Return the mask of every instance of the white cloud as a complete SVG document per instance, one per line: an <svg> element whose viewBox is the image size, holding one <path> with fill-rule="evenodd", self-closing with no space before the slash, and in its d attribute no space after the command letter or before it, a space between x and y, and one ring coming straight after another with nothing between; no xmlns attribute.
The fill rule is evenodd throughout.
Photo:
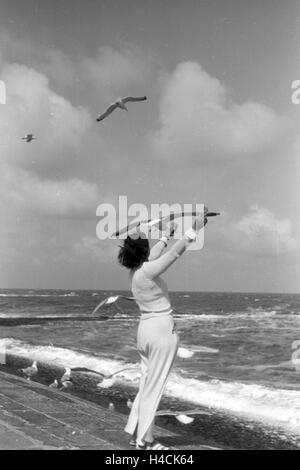
<svg viewBox="0 0 300 470"><path fill-rule="evenodd" d="M142 85L152 77L154 60L149 56L146 58L140 49L131 45L127 46L119 50L113 48L109 46L100 47L98 53L98 57L92 57L82 60L80 65L82 76L98 89L102 89L109 90L113 93L117 93L119 89L123 90L130 85Z"/></svg>
<svg viewBox="0 0 300 470"><path fill-rule="evenodd" d="M160 105L160 129L151 136L152 144L158 154L168 158L180 157L182 159L190 157L204 158L208 156L226 157L252 154L266 148L275 142L289 128L289 120L276 114L273 110L262 104L250 101L240 104L233 102L229 90L215 78L211 77L197 62L184 62L179 64L166 82L163 92Z"/></svg>
<svg viewBox="0 0 300 470"><path fill-rule="evenodd" d="M114 197L109 195L104 197L100 192L98 186L94 183L87 182L76 178L71 178L67 180L58 181L46 179L40 179L36 176L24 171L13 171L6 167L1 178L0 196L2 205L5 204L7 210L14 211L18 214L33 214L41 216L61 216L73 218L84 217L95 217L96 223L96 209L100 202L104 202L111 201Z"/></svg>
<svg viewBox="0 0 300 470"><path fill-rule="evenodd" d="M0 139L1 151L0 174L0 188L2 212L21 214L29 213L43 216L94 217L98 203L112 199L103 197L97 184L88 178L89 174L98 163L99 156L105 147L87 110L72 105L68 100L54 92L50 87L48 77L36 70L20 64L5 64L1 75L7 84L7 105L0 107ZM20 139L24 134L33 132L38 139L29 145Z"/></svg>
<svg viewBox="0 0 300 470"><path fill-rule="evenodd" d="M95 128L94 121L86 109L74 106L63 97L52 91L48 79L44 74L20 64L9 64L4 67L2 75L7 85L7 105L0 108L0 134L2 149L2 161L22 168L31 169L38 173L44 173L48 170L54 169L57 173L67 167L82 165L82 160L91 162L92 152L87 152L87 148L96 149L100 152L104 152L105 146ZM33 132L38 140L27 146L21 139L22 135ZM34 159L34 169L32 165Z"/></svg>
<svg viewBox="0 0 300 470"><path fill-rule="evenodd" d="M57 86L65 91L76 88L76 92L84 90L93 93L97 92L98 97L105 98L109 95L111 99L120 91L124 92L131 85L136 87L140 85L144 87L146 82L151 83L155 69L162 64L160 58L151 50L142 50L139 46L123 41L122 47L118 48L107 45L99 47L96 54L82 58L74 55L70 56L60 50L32 40L29 36L17 37L4 30L0 32L0 63L11 63L15 62L25 64L30 57L30 65L49 77L51 84Z"/></svg>
<svg viewBox="0 0 300 470"><path fill-rule="evenodd" d="M97 262L106 263L116 262L118 249L116 245L113 245L112 240L100 241L99 239L88 236L84 236L80 242L74 244L73 249L74 252L77 256L88 257Z"/></svg>
<svg viewBox="0 0 300 470"><path fill-rule="evenodd" d="M290 220L286 218L282 219L276 218L274 214L268 209L253 205L245 216L240 220L231 226L227 233L228 241L234 249L239 249L248 253L264 256L279 255L292 252L298 247L297 243L292 234L292 225Z"/></svg>

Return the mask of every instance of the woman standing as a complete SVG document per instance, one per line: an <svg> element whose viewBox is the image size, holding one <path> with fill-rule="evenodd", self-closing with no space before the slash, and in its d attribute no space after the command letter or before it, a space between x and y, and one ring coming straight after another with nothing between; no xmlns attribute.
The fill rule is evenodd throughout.
<svg viewBox="0 0 300 470"><path fill-rule="evenodd" d="M167 245L168 239L174 234L174 224L170 224L168 231L150 251L148 238L127 237L118 255L119 262L130 270L130 280L132 293L139 307L141 314L137 337L137 346L141 361L141 379L139 391L134 401L125 431L135 437L131 442L137 449L154 450L167 450L168 448L155 441L153 435L154 418L167 380L175 359L178 347L178 337L175 328L167 285L160 277L186 250L190 243L196 239L197 232L207 223L206 208L204 214L197 217L192 227L184 234L183 238L177 241L168 252L162 255L163 250Z"/></svg>

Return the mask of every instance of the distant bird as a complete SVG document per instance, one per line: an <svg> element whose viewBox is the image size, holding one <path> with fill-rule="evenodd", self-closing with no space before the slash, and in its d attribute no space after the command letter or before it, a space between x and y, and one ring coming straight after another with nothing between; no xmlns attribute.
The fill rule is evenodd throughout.
<svg viewBox="0 0 300 470"><path fill-rule="evenodd" d="M32 134L29 134L25 135L23 138L22 136L22 140L26 140L27 143L29 143L33 140L36 140L36 137Z"/></svg>
<svg viewBox="0 0 300 470"><path fill-rule="evenodd" d="M112 387L116 380L115 376L126 370L132 370L137 366L129 366L118 370L111 374L106 374L90 369L83 367L66 368L65 373L61 379L61 381L63 388L67 388L73 385L72 376L72 371L76 372L91 373L100 376L102 379L102 381L96 385L99 388L108 388Z"/></svg>
<svg viewBox="0 0 300 470"><path fill-rule="evenodd" d="M132 366L130 367L123 368L111 374L107 375L101 374L103 377L103 378L102 382L98 383L97 386L99 388L109 388L113 386L116 381L116 375L117 375L122 372L127 370L131 370L133 369Z"/></svg>
<svg viewBox="0 0 300 470"><path fill-rule="evenodd" d="M65 372L63 376L62 376L60 380L62 385L61 389L64 389L69 388L73 386L73 381L71 375L72 375L72 371L71 368L67 368L69 367L65 368Z"/></svg>
<svg viewBox="0 0 300 470"><path fill-rule="evenodd" d="M133 405L133 402L129 399L128 399L126 404L129 409L131 409Z"/></svg>
<svg viewBox="0 0 300 470"><path fill-rule="evenodd" d="M180 414L175 416L177 420L183 424L189 424L193 422L194 420L195 419L191 417L184 414Z"/></svg>
<svg viewBox="0 0 300 470"><path fill-rule="evenodd" d="M32 365L32 366L23 369L19 369L19 371L23 373L27 379L28 380L30 381L38 372L37 361L34 361Z"/></svg>
<svg viewBox="0 0 300 470"><path fill-rule="evenodd" d="M116 410L115 409L115 407L113 403L109 403L108 409L112 411Z"/></svg>
<svg viewBox="0 0 300 470"><path fill-rule="evenodd" d="M177 351L177 356L181 358L186 359L192 357L194 354L194 352L185 348L181 347L179 347Z"/></svg>
<svg viewBox="0 0 300 470"><path fill-rule="evenodd" d="M190 415L199 415L201 414L206 415L210 415L210 413L208 412L196 409L192 409L192 410L181 411L165 410L161 410L156 412L156 416L175 416L176 419L183 424L189 424L193 422L194 418L190 417Z"/></svg>
<svg viewBox="0 0 300 470"><path fill-rule="evenodd" d="M99 122L106 118L108 116L117 108L128 111L127 107L126 107L125 103L130 102L136 102L148 100L146 96L140 97L132 97L128 97L120 98L109 106L103 114L99 115L99 116L96 120Z"/></svg>
<svg viewBox="0 0 300 470"><path fill-rule="evenodd" d="M196 346L188 349L183 347L179 347L177 351L177 355L179 358L186 359L191 358L194 354L195 352L202 353L216 354L219 353L219 349L210 348L203 346Z"/></svg>
<svg viewBox="0 0 300 470"><path fill-rule="evenodd" d="M113 304L119 300L120 298L125 299L130 301L134 301L135 300L134 297L129 297L121 295L116 295L118 296L111 296L106 298L97 305L97 307L93 310L92 315L96 313L102 306L107 306Z"/></svg>
<svg viewBox="0 0 300 470"><path fill-rule="evenodd" d="M58 389L58 380L56 379L55 378L54 382L49 385L49 388Z"/></svg>

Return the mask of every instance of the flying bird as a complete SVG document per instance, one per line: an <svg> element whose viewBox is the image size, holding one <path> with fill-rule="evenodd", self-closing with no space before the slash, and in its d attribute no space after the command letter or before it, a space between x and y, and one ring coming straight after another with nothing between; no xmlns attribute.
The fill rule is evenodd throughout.
<svg viewBox="0 0 300 470"><path fill-rule="evenodd" d="M103 114L99 115L100 116L96 119L99 123L101 121L111 114L115 109L120 108L120 109L128 111L128 110L125 104L129 102L136 102L148 100L146 96L140 97L133 97L127 96L129 97L120 98L109 106Z"/></svg>
<svg viewBox="0 0 300 470"><path fill-rule="evenodd" d="M34 377L38 372L37 361L34 361L32 365L32 366L26 368L20 369L19 368L20 373L21 371L27 379L28 380L30 381L32 377Z"/></svg>
<svg viewBox="0 0 300 470"><path fill-rule="evenodd" d="M97 386L99 388L109 388L113 386L116 381L116 376L122 372L127 370L131 370L133 369L132 365L131 367L126 367L119 370L111 374L107 375L102 374L98 373L98 374L103 376L103 378L102 382L98 383Z"/></svg>
<svg viewBox="0 0 300 470"><path fill-rule="evenodd" d="M164 226L167 222L171 222L178 218L186 216L194 217L199 215L200 213L195 211L189 212L182 211L178 213L171 213L156 219L141 220L141 221L132 223L127 226L120 229L116 232L110 235L113 237L118 237L124 233L129 234L133 230L137 230L137 229L141 231L147 227L150 229L154 227L158 228L158 230L162 231ZM221 214L217 212L207 212L204 217L213 217Z"/></svg>
<svg viewBox="0 0 300 470"><path fill-rule="evenodd" d="M179 347L177 351L177 356L181 358L186 359L192 357L194 355L194 351L190 350L186 349L188 348Z"/></svg>
<svg viewBox="0 0 300 470"><path fill-rule="evenodd" d="M78 372L82 372L95 374L101 377L102 381L96 385L99 388L109 388L113 386L116 380L115 376L119 374L124 371L130 370L134 370L135 366L129 366L123 368L116 371L111 374L107 374L83 367L78 367L72 368L72 371Z"/></svg>
<svg viewBox="0 0 300 470"><path fill-rule="evenodd" d="M127 406L130 410L132 408L133 404L133 403L129 398L126 403Z"/></svg>
<svg viewBox="0 0 300 470"><path fill-rule="evenodd" d="M176 419L183 424L188 424L192 423L194 420L194 418L190 416L193 415L199 415L201 414L206 415L210 415L210 413L208 412L196 409L192 409L192 410L179 411L167 410L161 410L156 412L156 416L175 416Z"/></svg>
<svg viewBox="0 0 300 470"><path fill-rule="evenodd" d="M211 348L203 346L195 346L193 347L187 348L183 347L179 347L177 351L177 356L183 359L187 359L192 357L195 353L216 354L220 353L218 349Z"/></svg>
<svg viewBox="0 0 300 470"><path fill-rule="evenodd" d="M106 306L111 305L118 301L120 298L125 299L130 301L134 301L134 297L129 297L121 295L116 295L118 296L111 296L106 298L100 302L94 310L93 309L92 315L96 313L102 306Z"/></svg>
<svg viewBox="0 0 300 470"><path fill-rule="evenodd" d="M36 137L32 134L29 134L25 135L23 138L22 136L22 140L26 140L27 143L29 143L33 140L36 140Z"/></svg>

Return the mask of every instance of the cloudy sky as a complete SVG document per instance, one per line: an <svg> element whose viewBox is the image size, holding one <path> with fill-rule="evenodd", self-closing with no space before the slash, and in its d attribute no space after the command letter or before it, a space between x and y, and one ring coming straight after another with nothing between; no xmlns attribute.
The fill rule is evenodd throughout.
<svg viewBox="0 0 300 470"><path fill-rule="evenodd" d="M300 107L291 103L291 82L300 78L300 8L298 0L244 0L157 0L149 2L137 0L0 0L0 78L7 86L7 105L0 105L0 254L1 258L0 287L120 289L127 288L127 272L116 263L117 241L98 241L96 234L98 204L106 202L116 203L119 195L126 195L129 203L181 203L205 203L209 209L222 211L222 216L210 221L205 232L205 246L203 250L186 254L166 275L170 289L233 291L300 292L300 141L299 137ZM94 119L115 98L128 95L148 95L148 102L132 104L128 113L117 111L99 125ZM39 138L28 145L20 138L31 131Z"/></svg>

